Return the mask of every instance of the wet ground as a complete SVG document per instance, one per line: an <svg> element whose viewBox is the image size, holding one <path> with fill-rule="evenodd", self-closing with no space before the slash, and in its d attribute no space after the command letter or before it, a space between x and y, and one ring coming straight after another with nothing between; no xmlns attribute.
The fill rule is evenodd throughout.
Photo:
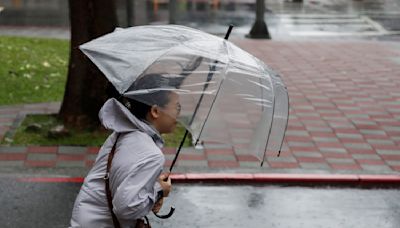
<svg viewBox="0 0 400 228"><path fill-rule="evenodd" d="M253 186L243 185L219 186L195 184L189 185L175 185L172 193L165 205L164 212L173 204L176 208L176 212L171 219L161 221L150 215L154 227L233 227L250 227L259 228L264 227L307 228L314 227L333 228L342 227L363 228L367 227L396 228L400 227L400 189L354 189L289 187L277 186ZM0 222L3 228L12 227L50 227L54 228L67 226L69 221L72 206L81 183L26 183L18 182L14 179L0 179L0 191L2 196L0 200Z"/></svg>
<svg viewBox="0 0 400 228"><path fill-rule="evenodd" d="M222 186L200 185L176 185L167 205L176 205L176 213L171 220L160 221L152 217L153 227L308 227L369 227L396 228L400 227L400 189L313 188L273 186ZM400 13L398 0L362 0L358 1L344 0L304 0L304 4L285 1L268 0L266 18L273 39L288 39L333 38L342 37L349 38L400 40L398 34ZM72 206L81 183L21 183L12 178L4 179L0 180L0 221L1 227L67 227ZM28 8L37 7L32 11L21 8L12 10L7 5L9 1L2 1L0 5L5 7L0 14L0 35L12 30L12 34L41 35L68 38L66 5L51 4L52 1L40 1L39 6L33 6L31 1L18 1L22 3L30 4ZM198 10L189 14L182 14L181 23L200 28L216 34L224 34L227 23L235 23L239 26L234 31L233 36L244 36L248 32L254 17L251 5L242 4L234 6L226 6L217 11ZM137 14L137 23L166 23L167 13L165 6L160 6L157 17L153 17ZM122 26L124 22L124 8L120 6L119 13ZM190 15L194 20L186 20L184 15ZM17 27L28 24L29 28ZM7 22L3 21L8 17L12 18ZM35 25L40 27L30 27Z"/></svg>
<svg viewBox="0 0 400 228"><path fill-rule="evenodd" d="M266 11L265 18L273 39L296 39L319 38L330 38L334 37L372 39L379 37L387 37L391 39L400 35L400 2L395 0L305 0L301 2L282 0L266 0ZM235 1L222 1L216 5L203 3L207 1L178 1L176 18L177 23L201 29L214 34L224 34L229 24L236 25L234 36L244 37L249 31L254 21L255 13L254 14L255 1L245 0L237 0ZM4 8L0 15L0 25L15 26L35 26L68 27L68 5L65 1L55 0L43 2L43 1L10 1L0 3ZM131 0L134 4L132 21L137 25L146 24L163 24L168 23L168 5L162 1L157 5L149 1L138 1ZM120 25L126 27L126 1L118 0L118 13Z"/></svg>

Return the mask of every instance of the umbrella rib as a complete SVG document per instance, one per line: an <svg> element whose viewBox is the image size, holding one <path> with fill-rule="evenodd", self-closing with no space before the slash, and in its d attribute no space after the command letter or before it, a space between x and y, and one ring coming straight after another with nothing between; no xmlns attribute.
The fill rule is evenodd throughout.
<svg viewBox="0 0 400 228"><path fill-rule="evenodd" d="M278 155L278 157L280 156L282 147L283 145L283 143L286 132L288 126L289 118L286 118L286 124L282 140L280 144ZM289 102L289 98L288 96L287 103L288 111L289 113L289 108L290 104Z"/></svg>
<svg viewBox="0 0 400 228"><path fill-rule="evenodd" d="M169 171L171 173L174 166L180 153L181 149L188 134L188 130L186 129L185 133L182 139L176 154L171 164ZM204 96L204 93L202 93L198 102L195 109L191 119L189 123L189 127L192 124L202 101ZM208 77L207 75L207 80L203 87L203 91L204 91L208 88L209 84L210 79L211 80L214 70L212 70L213 71L210 71ZM202 127L202 128L196 141L195 145L196 147L199 138L203 129L205 124ZM205 121L203 122L206 122L208 118L208 117L210 110L209 112ZM219 88L215 97L217 97L220 87ZM212 104L213 105L215 100L216 99L214 99ZM211 105L210 111L212 109L212 106ZM211 68L215 68L215 64L214 66ZM221 85L223 81L223 79L220 84Z"/></svg>
<svg viewBox="0 0 400 228"><path fill-rule="evenodd" d="M223 78L216 93L215 98L214 98L209 111L207 114L206 118L198 136L195 143L195 147L198 144L199 140L205 126L205 122L206 123L208 119L215 102L218 96L220 90L224 81L224 80Z"/></svg>
<svg viewBox="0 0 400 228"><path fill-rule="evenodd" d="M174 166L180 153L182 147L184 142L185 141L188 134L188 130L186 129L184 136L177 151L169 170L170 174L171 173ZM189 124L189 126L191 125L193 121L198 109L200 104L203 97L203 94L202 94L197 104L191 120ZM211 79L214 72L209 72L209 74L207 77L207 84L204 85L203 91L205 91L207 89L208 85L208 83ZM227 40L232 30L233 26L234 25L230 25L224 39ZM215 68L218 62L218 60L217 59L212 67L212 69L213 67L215 72ZM197 145L197 144L199 137L198 138L195 145ZM222 80L220 85L222 84L223 80ZM217 95L219 91L218 89L217 93ZM200 137L201 133L201 131L199 135ZM215 100L216 99L214 99L213 104ZM202 130L204 126L205 125L203 125ZM206 122L207 118L205 121Z"/></svg>
<svg viewBox="0 0 400 228"><path fill-rule="evenodd" d="M225 78L223 78L220 83L214 99L213 100L210 108L207 114L206 118L197 138L194 146L197 146L198 143L201 135L204 129L206 123L212 110L212 109L217 98L223 83ZM216 60L210 70L210 72L207 78L207 83L205 86L204 90L206 89L206 85L208 88L208 83L211 79L214 73L212 72L216 70L215 69L218 62L218 60ZM225 37L225 41L229 36L230 32L232 28L232 26L230 26L226 36ZM199 106L203 97L202 95L201 98L198 103L197 105ZM226 66L224 71L224 75L225 74L228 67ZM226 64L229 65L229 62ZM193 117L192 121L194 119Z"/></svg>
<svg viewBox="0 0 400 228"><path fill-rule="evenodd" d="M177 47L178 45L168 48L169 49L162 54L158 56L154 62L157 62L162 58L166 56L170 53L170 51ZM140 77L142 75L153 65L151 64L148 65L148 66L143 69L136 79ZM191 73L185 72L180 74L182 75L180 76L184 77L190 74ZM125 89L124 92L121 93L121 95L123 95L128 91L126 91L129 87ZM187 42L189 42L190 41L186 41L180 44L181 45L182 45ZM130 84L132 85L137 80L135 80ZM199 61L202 61L202 57L201 56ZM183 69L184 71L186 70L184 69Z"/></svg>
<svg viewBox="0 0 400 228"><path fill-rule="evenodd" d="M273 118L275 110L275 95L274 97L272 107L271 124L269 128L267 137L263 155L263 158L261 163L261 167L263 166L265 159L270 136L272 129L274 118ZM271 81L272 90L274 91L275 87L274 89L273 82Z"/></svg>

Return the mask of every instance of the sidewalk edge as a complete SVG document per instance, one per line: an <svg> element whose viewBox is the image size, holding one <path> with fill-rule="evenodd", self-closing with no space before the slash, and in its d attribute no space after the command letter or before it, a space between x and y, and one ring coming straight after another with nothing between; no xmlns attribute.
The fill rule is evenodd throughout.
<svg viewBox="0 0 400 228"><path fill-rule="evenodd" d="M282 174L278 173L274 174L249 174L243 173L239 174L227 173L188 173L186 174L171 174L172 181L176 183L190 183L197 182L220 183L228 184L229 183L258 184L279 183L289 183L312 184L389 184L400 184L400 175L376 175L354 174ZM83 177L25 177L21 178L17 178L17 181L22 182L30 182L53 183L65 182L82 183L84 179Z"/></svg>

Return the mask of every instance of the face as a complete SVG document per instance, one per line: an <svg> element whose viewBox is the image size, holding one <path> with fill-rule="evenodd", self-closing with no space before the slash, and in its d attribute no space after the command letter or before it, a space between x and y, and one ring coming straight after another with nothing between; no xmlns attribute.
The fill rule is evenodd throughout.
<svg viewBox="0 0 400 228"><path fill-rule="evenodd" d="M177 119L180 113L181 107L178 94L172 92L167 96L169 96L169 100L168 104L163 107L152 106L152 110L153 122L154 125L161 134L167 133L171 133L175 128L177 123ZM157 109L159 110L154 110ZM153 113L156 112L158 113Z"/></svg>

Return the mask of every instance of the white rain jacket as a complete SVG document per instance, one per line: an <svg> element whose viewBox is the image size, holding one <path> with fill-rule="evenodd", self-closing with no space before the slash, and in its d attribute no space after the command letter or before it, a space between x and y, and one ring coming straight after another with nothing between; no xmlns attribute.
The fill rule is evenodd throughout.
<svg viewBox="0 0 400 228"><path fill-rule="evenodd" d="M72 227L82 227L86 228L95 227L103 228L108 227L113 227L111 214L108 207L106 198L104 177L106 170L108 156L116 140L117 133L120 134L117 145L110 172L110 184L113 200L114 211L122 227L135 227L136 219L141 218L148 214L157 200L157 194L162 188L158 182L158 178L161 173L165 160L164 156L160 149L163 145L163 141L159 133L153 127L138 119L125 107L121 103L114 99L109 99L103 106L99 112L99 116L102 123L106 128L114 131L105 142L101 148L94 164L92 168L85 179L75 202L70 223Z"/></svg>

